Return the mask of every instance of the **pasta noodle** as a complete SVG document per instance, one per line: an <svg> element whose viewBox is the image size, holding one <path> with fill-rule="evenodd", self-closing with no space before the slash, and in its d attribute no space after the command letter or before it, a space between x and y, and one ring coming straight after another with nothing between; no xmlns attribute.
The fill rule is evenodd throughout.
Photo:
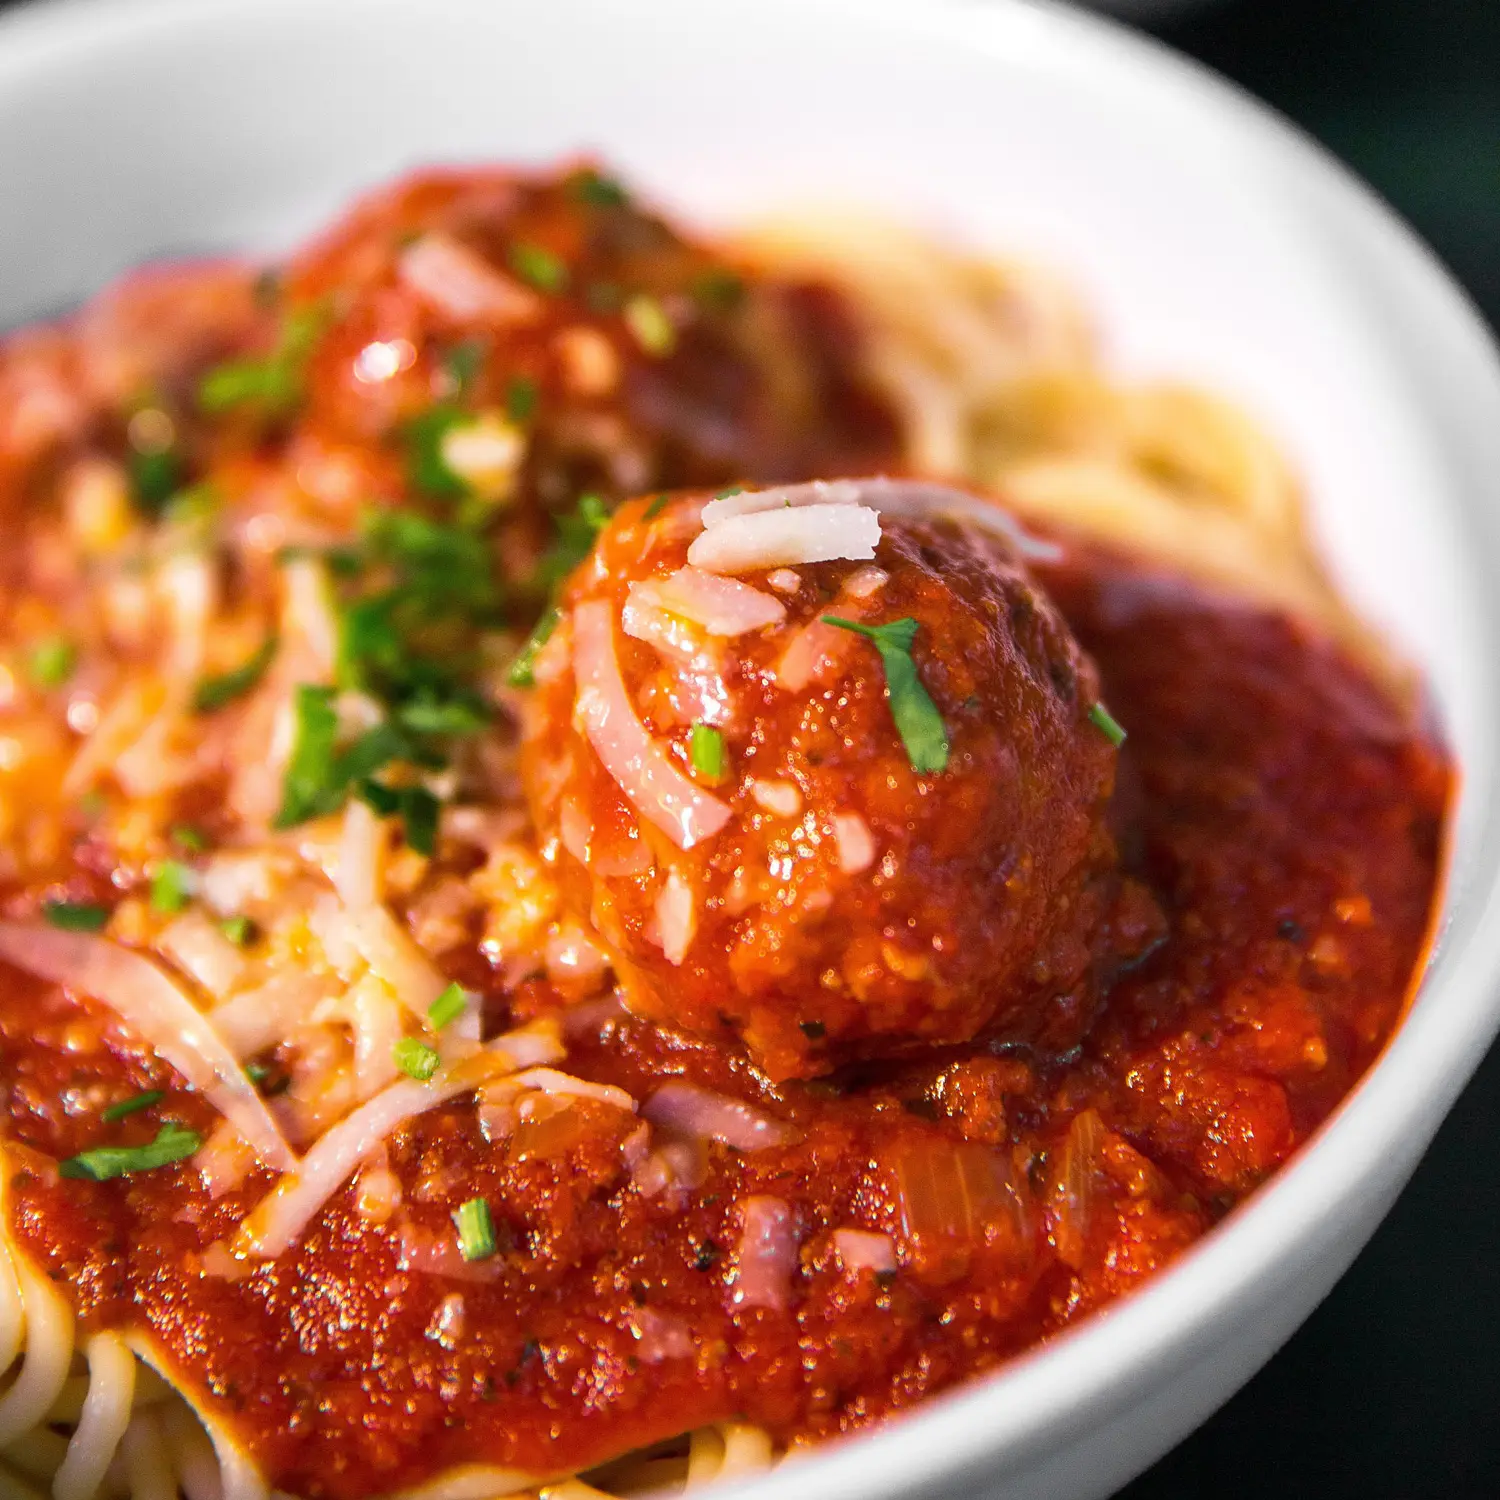
<svg viewBox="0 0 1500 1500"><path fill-rule="evenodd" d="M1385 671L1390 657L1338 600L1312 548L1295 479L1274 447L1249 419L1214 397L1176 384L1123 385L1100 367L1086 317L1070 291L1044 270L956 255L884 223L802 220L765 227L741 241L743 255L781 272L812 267L846 290L871 333L871 369L900 407L905 460L911 471L992 489L1025 518L1128 546L1319 622ZM303 1162L317 1162L316 1142L355 1110L421 1094L422 1084L394 1081L388 1060L405 1020L422 1024L444 985L438 970L381 903L391 870L380 818L354 801L341 827L322 828L322 852L311 835L288 866L284 850L254 866L254 880L274 885L296 918L271 936L294 952L321 952L318 977L288 991L282 975L260 975L206 926L213 951L186 925L162 935L164 956L220 990L201 1027L218 1055L246 1057L285 1035L296 1016L305 1059L279 1120ZM0 1399L0 1496L85 1500L268 1500L268 1487L245 1450L188 1399L165 1356L145 1335L95 1332L79 1340L70 1301L13 1241L6 1189L14 1161L0 1183L0 1369L11 1371ZM490 1500L529 1493L546 1500L584 1500L747 1477L775 1461L767 1432L733 1422L691 1432L672 1450L630 1455L588 1475L545 1482L514 1469L459 1468L389 1500ZM68 771L70 790L85 790L132 744L131 776L168 775L184 706L173 694L133 694L109 710ZM476 878L497 893L494 944L510 958L525 954L530 913L553 900L521 851L501 845ZM292 566L283 629L293 648L328 665L336 653L314 563ZM511 1122L518 1100L539 1095L601 1097L598 1088L541 1065L487 1095L487 1119ZM482 1070L406 1109L400 1119L487 1079ZM203 622L188 610L179 634L199 652ZM304 1188L313 1212L346 1176ZM494 1074L557 1061L555 1050L493 1069ZM448 1036L442 1047L472 1060L478 1042ZM305 1187L292 1169L278 1190L285 1198ZM241 878L226 862L208 881ZM276 1242L294 1242L305 1213ZM345 1024L355 1028L352 1049L339 1041Z"/></svg>

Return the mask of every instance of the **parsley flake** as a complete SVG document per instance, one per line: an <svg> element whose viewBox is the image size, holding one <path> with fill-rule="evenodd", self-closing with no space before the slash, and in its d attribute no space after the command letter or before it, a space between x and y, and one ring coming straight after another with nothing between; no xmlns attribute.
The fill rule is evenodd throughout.
<svg viewBox="0 0 1500 1500"><path fill-rule="evenodd" d="M1126 738L1126 732L1103 704L1097 702L1089 709L1087 717L1094 726L1100 730L1113 746L1117 748L1122 745Z"/></svg>
<svg viewBox="0 0 1500 1500"><path fill-rule="evenodd" d="M458 1234L458 1247L463 1258L467 1263L494 1256L498 1247L492 1215L488 1203L482 1198L476 1197L465 1202L452 1215Z"/></svg>
<svg viewBox="0 0 1500 1500"><path fill-rule="evenodd" d="M176 860L166 860L158 866L152 877L150 887L150 903L152 910L160 914L174 914L179 912L187 905L196 882L194 872L187 866Z"/></svg>
<svg viewBox="0 0 1500 1500"><path fill-rule="evenodd" d="M58 1164L60 1175L66 1178L97 1181L104 1181L138 1172L154 1170L190 1157L201 1147L202 1139L196 1132L173 1123L162 1125L152 1143L133 1147L105 1147L83 1152Z"/></svg>
<svg viewBox="0 0 1500 1500"><path fill-rule="evenodd" d="M98 904L54 900L43 902L43 915L49 924L64 931L98 933L107 925L110 917L110 910Z"/></svg>
<svg viewBox="0 0 1500 1500"><path fill-rule="evenodd" d="M265 674L278 649L278 639L270 635L242 665L220 675L203 678L196 685L193 698L193 710L200 714L212 713L253 689Z"/></svg>
<svg viewBox="0 0 1500 1500"><path fill-rule="evenodd" d="M560 293L565 289L568 279L568 268L563 260L545 247L529 242L518 242L512 246L509 256L510 266L520 277L538 290L550 294Z"/></svg>
<svg viewBox="0 0 1500 1500"><path fill-rule="evenodd" d="M695 770L707 778L716 781L723 777L726 765L725 743L721 730L700 721L693 724L690 732L689 749L691 762Z"/></svg>
<svg viewBox="0 0 1500 1500"><path fill-rule="evenodd" d="M165 1097L164 1090L148 1090L111 1106L101 1112L101 1119L107 1122L113 1123L152 1106Z"/></svg>
<svg viewBox="0 0 1500 1500"><path fill-rule="evenodd" d="M414 1080L426 1082L432 1078L440 1065L440 1056L435 1048L415 1038L405 1037L397 1041L393 1049L394 1058L401 1071Z"/></svg>
<svg viewBox="0 0 1500 1500"><path fill-rule="evenodd" d="M72 675L78 662L76 648L65 638L58 636L39 642L33 649L27 661L27 673L35 685L44 689L55 689L64 685Z"/></svg>
<svg viewBox="0 0 1500 1500"><path fill-rule="evenodd" d="M920 679L910 650L919 627L916 620L908 616L873 627L828 614L822 617L824 623L862 635L874 644L882 661L892 713L912 769L923 774L942 773L946 768L950 751L946 727L940 713Z"/></svg>
<svg viewBox="0 0 1500 1500"><path fill-rule="evenodd" d="M676 347L677 331L671 319L659 301L647 295L641 294L629 298L623 307L623 316L627 326L643 351L657 357L667 357Z"/></svg>

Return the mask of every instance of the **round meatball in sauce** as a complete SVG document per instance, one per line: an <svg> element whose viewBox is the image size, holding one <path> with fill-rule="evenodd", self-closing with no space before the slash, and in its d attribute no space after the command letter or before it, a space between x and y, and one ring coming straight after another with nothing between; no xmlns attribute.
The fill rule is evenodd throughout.
<svg viewBox="0 0 1500 1500"><path fill-rule="evenodd" d="M1087 1017L1087 984L1115 855L1104 821L1117 759L1092 667L1000 528L976 528L911 503L923 493L976 502L932 487L873 480L637 500L620 507L560 596L555 628L536 660L522 768L543 847L611 950L629 1009L685 1033L739 1043L772 1078L817 1076L846 1063L991 1034L1071 1045Z"/></svg>

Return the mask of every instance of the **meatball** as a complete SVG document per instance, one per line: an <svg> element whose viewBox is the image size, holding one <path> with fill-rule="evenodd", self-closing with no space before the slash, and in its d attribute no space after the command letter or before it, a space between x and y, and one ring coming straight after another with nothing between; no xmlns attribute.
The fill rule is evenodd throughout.
<svg viewBox="0 0 1500 1500"><path fill-rule="evenodd" d="M773 1079L820 1075L844 1063L992 1034L1072 1045L1086 1017L1086 986L1110 888L1115 852L1104 822L1117 759L1093 668L1005 536L899 502L935 488L884 481L843 481L759 491L636 500L621 506L561 594L556 628L538 657L526 717L522 771L543 851L558 864L565 888L611 949L628 1010L688 1034L739 1042Z"/></svg>

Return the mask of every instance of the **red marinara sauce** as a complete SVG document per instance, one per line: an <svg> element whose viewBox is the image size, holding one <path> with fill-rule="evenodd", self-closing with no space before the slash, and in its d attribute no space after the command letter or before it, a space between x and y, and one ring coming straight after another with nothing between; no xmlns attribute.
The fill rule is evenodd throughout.
<svg viewBox="0 0 1500 1500"><path fill-rule="evenodd" d="M682 1199L643 1195L621 1158L633 1118L590 1102L527 1122L501 1147L486 1144L463 1100L416 1120L389 1143L412 1219L442 1235L457 1204L480 1193L492 1204L501 1254L459 1279L400 1269L392 1238L360 1217L345 1187L291 1253L229 1279L203 1259L271 1185L263 1172L213 1202L186 1165L99 1184L58 1180L49 1163L90 1145L90 1122L63 1107L78 1091L166 1088L166 1100L120 1124L125 1139L147 1141L164 1117L207 1131L211 1113L94 1010L6 972L0 1010L16 1235L75 1301L84 1326L149 1329L200 1395L247 1441L276 1487L320 1500L392 1489L475 1458L548 1473L576 1469L702 1423L742 1415L786 1442L855 1430L997 1364L1141 1282L1202 1236L1294 1152L1371 1064L1399 1020L1435 912L1451 770L1436 736L1397 708L1342 653L1289 621L1103 553L1074 550L1039 574L1099 671L1104 698L1127 731L1113 813L1123 867L1150 890L1166 918L1165 938L1113 983L1082 1046L1063 1057L983 1042L812 1082L765 1083L733 1050L613 1016L572 1044L567 1069L644 1097L679 1079L746 1100L795 1127L795 1141L755 1152L709 1147L700 1185ZM780 1294L737 1305L736 1251L746 1199L781 1205L797 1245ZM889 1233L901 1259L893 1273L843 1267L834 1234L844 1228Z"/></svg>

